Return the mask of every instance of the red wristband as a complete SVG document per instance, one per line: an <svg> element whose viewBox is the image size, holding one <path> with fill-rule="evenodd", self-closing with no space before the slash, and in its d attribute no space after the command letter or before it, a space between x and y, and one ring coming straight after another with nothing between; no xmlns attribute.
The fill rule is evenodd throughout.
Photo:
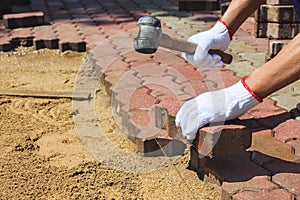
<svg viewBox="0 0 300 200"><path fill-rule="evenodd" d="M232 40L232 36L233 36L231 31L229 27L226 23L227 22L221 21L223 20L218 20L218 22L221 22L226 28L230 37L230 40Z"/></svg>
<svg viewBox="0 0 300 200"><path fill-rule="evenodd" d="M263 102L263 99L260 97L255 93L250 89L252 88L248 88L250 87L245 83L245 81L247 77L245 77L241 79L241 82L243 85L253 97L261 103Z"/></svg>

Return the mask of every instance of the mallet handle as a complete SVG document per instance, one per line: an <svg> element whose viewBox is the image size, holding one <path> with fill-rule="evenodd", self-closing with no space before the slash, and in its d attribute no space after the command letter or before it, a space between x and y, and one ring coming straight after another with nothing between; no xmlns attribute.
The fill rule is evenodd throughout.
<svg viewBox="0 0 300 200"><path fill-rule="evenodd" d="M164 33L162 33L162 36L159 42L159 46L182 52L184 52L190 54L194 54L195 50L196 50L197 44L175 38L173 38L168 35ZM220 56L222 61L226 64L230 64L232 61L232 55L229 54L219 50L209 50L209 53L212 54L216 54Z"/></svg>

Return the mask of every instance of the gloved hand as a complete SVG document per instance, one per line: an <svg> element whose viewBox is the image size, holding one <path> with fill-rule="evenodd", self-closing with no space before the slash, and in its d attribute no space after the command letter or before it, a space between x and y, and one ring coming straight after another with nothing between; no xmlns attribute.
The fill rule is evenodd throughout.
<svg viewBox="0 0 300 200"><path fill-rule="evenodd" d="M182 53L182 56L190 63L196 67L220 67L224 65L224 64L221 60L220 56L216 54L212 55L207 52L212 49L214 50L218 50L225 51L228 47L231 40L231 33L225 24L226 23L219 20L210 30L199 33L192 36L188 38L188 41L198 44L198 45L194 54L193 55L184 53Z"/></svg>
<svg viewBox="0 0 300 200"><path fill-rule="evenodd" d="M176 126L181 127L182 133L189 141L194 139L199 128L211 122L224 122L225 120L229 120L234 119L240 116L255 106L263 100L255 94L246 84L244 79L243 79L235 84L227 88L220 90L211 92L207 92L200 95L195 98L188 101L181 107L176 116L175 123L176 121Z"/></svg>

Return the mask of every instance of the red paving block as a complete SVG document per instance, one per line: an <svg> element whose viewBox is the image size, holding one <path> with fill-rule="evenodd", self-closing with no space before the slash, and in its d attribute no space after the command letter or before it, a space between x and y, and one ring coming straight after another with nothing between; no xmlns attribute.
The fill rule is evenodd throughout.
<svg viewBox="0 0 300 200"><path fill-rule="evenodd" d="M156 77L161 77L167 75L165 71L166 71L166 67L157 63L151 63L147 64L144 64L134 67L134 69L137 73L137 76L142 78L145 77L149 76Z"/></svg>
<svg viewBox="0 0 300 200"><path fill-rule="evenodd" d="M105 73L106 73L114 71L122 71L126 70L125 71L129 70L130 65L126 62L120 58L118 59L113 62L105 69ZM108 73L107 75L109 75Z"/></svg>
<svg viewBox="0 0 300 200"><path fill-rule="evenodd" d="M287 144L293 147L295 155L299 157L300 157L300 139L296 140L292 140L286 143Z"/></svg>
<svg viewBox="0 0 300 200"><path fill-rule="evenodd" d="M281 141L285 142L290 141L294 139L300 139L300 121L299 121L292 119L286 120L288 121L283 122L273 129L274 133L274 137L280 140Z"/></svg>
<svg viewBox="0 0 300 200"><path fill-rule="evenodd" d="M34 33L34 45L36 49L48 48L49 49L58 49L59 47L58 43L59 41L53 27L51 26L38 26L33 29Z"/></svg>
<svg viewBox="0 0 300 200"><path fill-rule="evenodd" d="M251 129L245 126L229 122L228 124L222 125L217 125L208 127L204 127L200 129L198 133L196 138L193 143L194 147L196 147L198 154L205 156L213 157L218 156L224 154L235 153L244 151L251 146L251 139L252 133Z"/></svg>
<svg viewBox="0 0 300 200"><path fill-rule="evenodd" d="M139 126L142 128L145 126L146 126L150 124L152 119L151 118L150 113L149 115L149 111L143 110L134 110L131 112L132 116L131 119L134 124L134 125ZM151 136L150 134L149 136Z"/></svg>
<svg viewBox="0 0 300 200"><path fill-rule="evenodd" d="M181 106L181 104L177 99L175 100L171 99L173 100L163 100L159 102L159 106L160 105L166 108L170 116L175 117L177 113Z"/></svg>
<svg viewBox="0 0 300 200"><path fill-rule="evenodd" d="M271 181L269 176L256 176L251 179L247 181L241 182L223 182L222 186L222 190L221 199L228 199L235 194L236 194L242 191L254 191L252 192L263 190L270 191L276 189L280 188L279 187Z"/></svg>
<svg viewBox="0 0 300 200"><path fill-rule="evenodd" d="M6 52L12 50L13 47L10 41L11 40L10 37L6 36L4 37L0 37L0 51L2 51Z"/></svg>
<svg viewBox="0 0 300 200"><path fill-rule="evenodd" d="M272 136L272 131L270 130L263 130L252 134L252 144L249 150L253 151L257 151L271 157L281 159L292 161L296 160L297 158L293 152L293 151L292 147L280 141L273 137ZM258 161L261 162L263 161Z"/></svg>
<svg viewBox="0 0 300 200"><path fill-rule="evenodd" d="M26 27L30 27L42 25L45 23L44 20L44 13L42 12L28 12L24 13L10 14L3 15L3 19L5 27L9 29L19 28Z"/></svg>
<svg viewBox="0 0 300 200"><path fill-rule="evenodd" d="M183 93L182 90L182 86L178 84L175 83L172 78L174 77L168 76L158 77L152 76L148 76L143 78L143 85L148 86L146 85L150 85L148 84L154 85L152 84L162 86L167 88L176 96Z"/></svg>
<svg viewBox="0 0 300 200"><path fill-rule="evenodd" d="M203 75L196 70L195 67L191 66L192 65L179 66L175 64L167 67L167 74L174 76L176 82L180 83L188 81L204 81Z"/></svg>
<svg viewBox="0 0 300 200"><path fill-rule="evenodd" d="M173 51L166 50L162 48L159 48L153 55L153 59L165 65L178 66L183 66L187 65L186 61L181 57L176 54L176 52L171 52Z"/></svg>
<svg viewBox="0 0 300 200"><path fill-rule="evenodd" d="M32 28L18 28L10 31L11 37L11 41L14 45L21 46L32 46L33 44L33 37Z"/></svg>
<svg viewBox="0 0 300 200"><path fill-rule="evenodd" d="M276 174L272 177L272 181L277 184L299 197L300 193L300 185L299 183L300 179L300 175L299 173L300 171L296 172L298 173L280 173ZM299 171L299 166L298 169Z"/></svg>
<svg viewBox="0 0 300 200"><path fill-rule="evenodd" d="M217 69L213 70L210 70L202 72L202 73L206 80L210 80L215 82L218 84L219 88L220 89L228 87L238 82L240 79L239 77L235 76L234 72L229 70L221 69Z"/></svg>
<svg viewBox="0 0 300 200"><path fill-rule="evenodd" d="M131 95L129 105L129 110L142 109L149 109L154 105L160 102L159 101L159 100L154 97L149 95L150 91L150 90L144 87L140 88L139 88Z"/></svg>
<svg viewBox="0 0 300 200"><path fill-rule="evenodd" d="M275 189L277 190L267 191L245 191L237 194L233 196L233 199L236 200L265 200L269 199L276 200L294 200L295 196L291 193L283 189Z"/></svg>
<svg viewBox="0 0 300 200"><path fill-rule="evenodd" d="M187 82L181 83L181 84L183 87L183 91L195 97L196 96L197 96L205 92L208 92L209 90L209 88L207 84L208 83L210 84L211 82L194 81L189 81Z"/></svg>
<svg viewBox="0 0 300 200"><path fill-rule="evenodd" d="M56 29L59 40L59 49L63 52L69 50L80 52L85 52L86 50L86 44L82 37L81 35L80 37L78 30L75 26L76 25L68 24L58 24L56 25L55 26L55 30Z"/></svg>

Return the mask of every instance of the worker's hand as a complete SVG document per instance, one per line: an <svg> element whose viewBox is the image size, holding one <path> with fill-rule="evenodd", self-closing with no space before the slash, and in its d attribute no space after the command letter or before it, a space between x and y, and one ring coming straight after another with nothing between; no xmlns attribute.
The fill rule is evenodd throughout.
<svg viewBox="0 0 300 200"><path fill-rule="evenodd" d="M175 123L176 121L176 126L181 127L182 133L189 141L194 139L199 128L211 122L224 122L225 120L229 120L234 119L240 116L262 101L259 97L252 92L249 87L247 87L243 79L234 85L224 89L216 91L203 93L195 98L188 101L181 107L176 116Z"/></svg>
<svg viewBox="0 0 300 200"><path fill-rule="evenodd" d="M188 38L188 41L198 44L198 45L194 54L193 55L184 53L182 53L182 56L190 63L196 67L220 67L224 65L224 64L221 60L220 56L216 54L212 55L207 52L210 50L218 50L225 51L228 47L231 40L230 35L227 28L223 22L218 21L210 30L198 33Z"/></svg>

